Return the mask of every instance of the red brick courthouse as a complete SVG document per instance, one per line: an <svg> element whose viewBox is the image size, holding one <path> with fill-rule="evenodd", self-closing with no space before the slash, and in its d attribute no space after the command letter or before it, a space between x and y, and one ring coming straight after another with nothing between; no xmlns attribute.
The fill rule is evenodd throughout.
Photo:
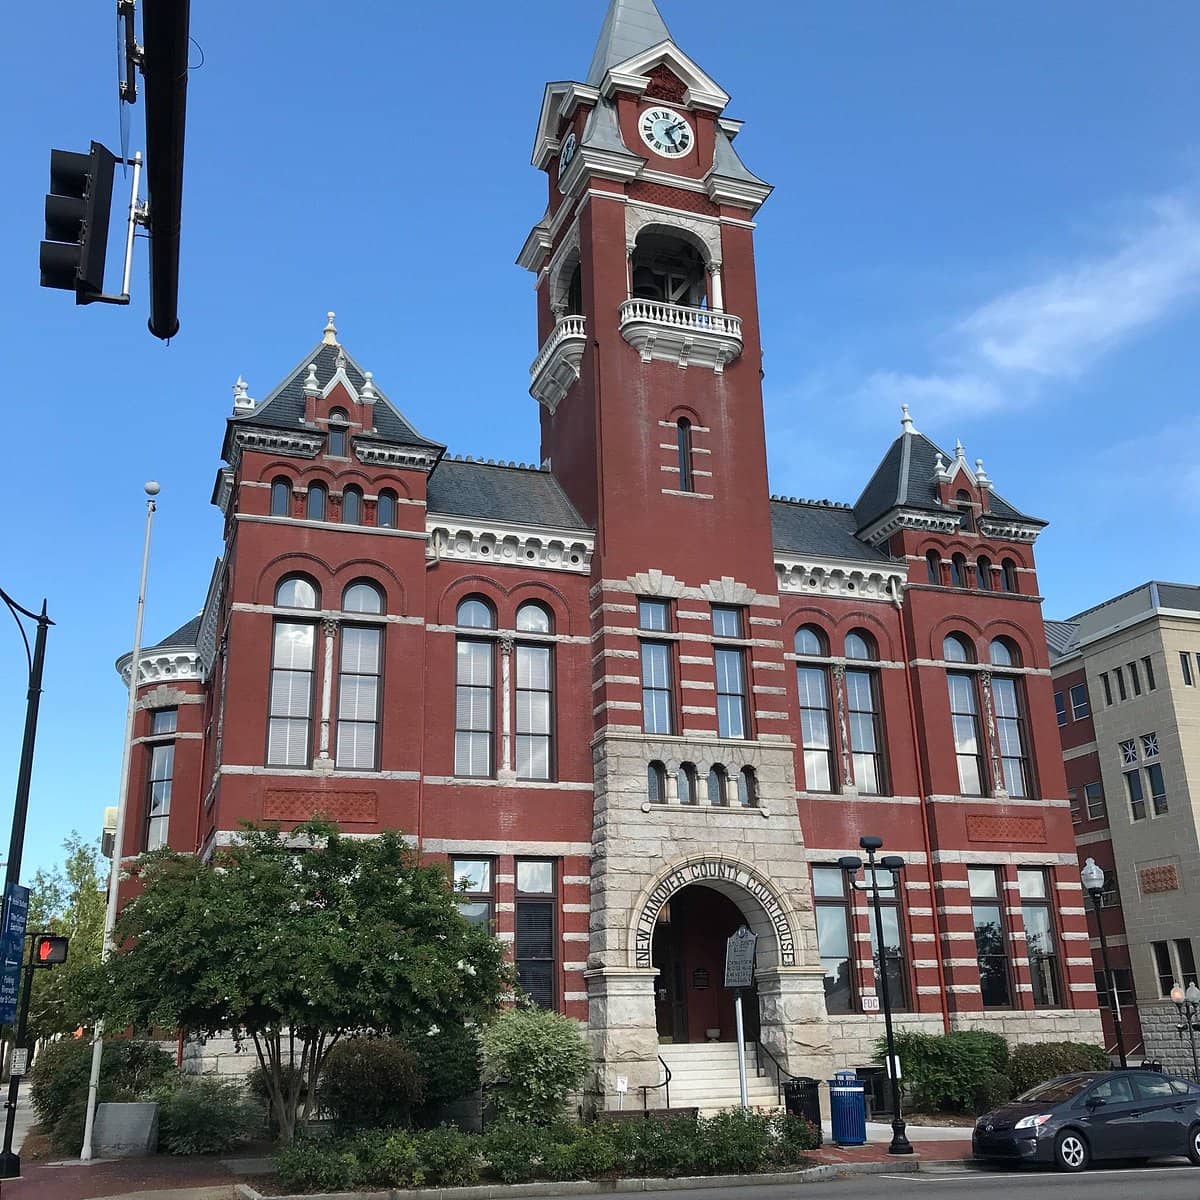
<svg viewBox="0 0 1200 1200"><path fill-rule="evenodd" d="M537 277L537 343L530 388L541 429L540 467L462 459L414 428L340 341L332 316L321 339L261 402L239 381L213 498L223 517L224 545L201 615L142 655L126 855L165 843L207 856L246 820L294 822L325 812L359 835L396 827L469 883L463 910L510 943L523 985L537 999L587 1023L605 1089L658 1081L660 1046L732 1037L732 1000L720 985L724 938L745 921L759 934L753 1031L790 1071L809 1075L866 1063L879 1032L876 970L886 970L905 1027L989 1028L1017 1039L1099 1038L1094 982L1032 549L1043 524L1002 499L979 461L939 447L908 418L854 504L769 496L753 239L757 212L772 190L740 160L726 92L675 44L651 0L613 0L586 80L546 87L532 161L547 177L548 203L518 258ZM870 832L909 864L887 899L885 946L875 956L866 908L835 867Z"/></svg>

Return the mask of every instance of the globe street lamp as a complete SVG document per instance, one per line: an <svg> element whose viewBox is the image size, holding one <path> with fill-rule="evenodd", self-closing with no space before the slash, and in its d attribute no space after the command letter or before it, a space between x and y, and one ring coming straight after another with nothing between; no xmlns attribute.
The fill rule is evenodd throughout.
<svg viewBox="0 0 1200 1200"><path fill-rule="evenodd" d="M858 856L844 856L839 859L839 866L845 873L852 888L869 893L874 913L878 965L876 971L884 1017L889 1076L891 1085L893 1116L892 1125L893 1135L888 1153L895 1155L913 1154L914 1150L906 1135L906 1126L902 1116L898 1059L895 1050L883 923L875 855L883 845L883 839L875 836L860 837L860 846L867 854L867 863L863 881L855 878L864 865ZM897 873L905 866L903 858L890 854L879 859L878 868L891 872L894 886L899 896Z"/></svg>
<svg viewBox="0 0 1200 1200"><path fill-rule="evenodd" d="M1106 988L1110 1001L1109 1005L1114 1027L1119 1060L1122 1070L1127 1068L1125 1045L1120 1018L1120 1002L1115 979L1110 968L1101 905L1105 879L1105 872L1089 857L1081 871L1082 886L1091 897L1096 918Z"/></svg>
<svg viewBox="0 0 1200 1200"><path fill-rule="evenodd" d="M1178 1028L1180 1038L1186 1029L1189 1037L1193 1067L1193 1079L1200 1082L1200 1062L1197 1055L1196 1032L1197 1021L1200 1016L1200 988L1194 981L1185 989L1177 983L1171 990L1170 997L1176 1006L1182 1021Z"/></svg>

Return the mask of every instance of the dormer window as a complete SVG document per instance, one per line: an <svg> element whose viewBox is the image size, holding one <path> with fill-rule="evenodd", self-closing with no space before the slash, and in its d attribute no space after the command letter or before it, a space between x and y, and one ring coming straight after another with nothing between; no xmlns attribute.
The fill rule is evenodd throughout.
<svg viewBox="0 0 1200 1200"><path fill-rule="evenodd" d="M332 457L346 457L348 440L348 414L344 409L335 408L330 411L329 418L329 428L327 450L328 455Z"/></svg>
<svg viewBox="0 0 1200 1200"><path fill-rule="evenodd" d="M955 506L962 515L962 529L967 532L975 532L975 507L970 493L961 488L956 494L955 501Z"/></svg>

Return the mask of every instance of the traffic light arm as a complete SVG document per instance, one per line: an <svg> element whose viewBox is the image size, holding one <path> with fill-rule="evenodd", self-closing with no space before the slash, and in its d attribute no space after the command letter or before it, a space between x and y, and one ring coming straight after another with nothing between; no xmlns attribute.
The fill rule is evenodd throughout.
<svg viewBox="0 0 1200 1200"><path fill-rule="evenodd" d="M123 266L122 287L119 295L99 294L92 297L92 302L125 305L130 303L130 292L133 252L136 228L139 223L146 223L146 208L139 200L139 191L142 168L142 154L136 151L132 160L122 160L133 167Z"/></svg>

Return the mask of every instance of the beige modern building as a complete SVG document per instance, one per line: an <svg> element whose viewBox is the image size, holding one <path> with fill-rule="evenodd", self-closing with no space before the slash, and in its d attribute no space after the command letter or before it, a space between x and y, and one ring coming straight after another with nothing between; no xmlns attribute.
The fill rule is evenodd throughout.
<svg viewBox="0 0 1200 1200"><path fill-rule="evenodd" d="M1189 1040L1179 1032L1180 1016L1169 995L1173 985L1197 982L1197 941L1200 925L1200 586L1151 582L1061 622L1047 622L1057 709L1080 862L1092 857L1108 875L1100 913L1110 951L1111 979L1103 975L1095 913L1088 914L1107 1045L1117 1049L1111 1005L1118 1000L1126 1050L1132 1058L1144 1055L1191 1074L1193 1065Z"/></svg>

